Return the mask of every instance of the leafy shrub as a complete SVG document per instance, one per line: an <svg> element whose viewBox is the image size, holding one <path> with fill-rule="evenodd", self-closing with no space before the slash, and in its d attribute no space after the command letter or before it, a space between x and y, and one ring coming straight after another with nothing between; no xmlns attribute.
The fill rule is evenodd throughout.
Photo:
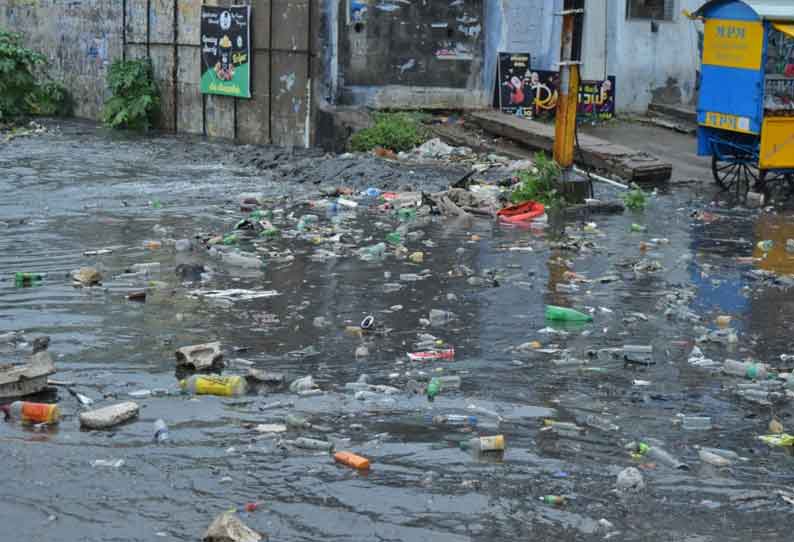
<svg viewBox="0 0 794 542"><path fill-rule="evenodd" d="M644 210L647 203L647 198L645 193L636 185L632 185L632 190L623 195L625 206L631 210Z"/></svg>
<svg viewBox="0 0 794 542"><path fill-rule="evenodd" d="M72 104L71 99L65 87L59 83L54 81L47 81L38 85L26 99L29 112L35 115L46 116L69 116L72 112Z"/></svg>
<svg viewBox="0 0 794 542"><path fill-rule="evenodd" d="M23 46L21 35L0 29L0 118L4 119L17 117L29 113L28 100L38 85L34 72L46 62L44 56Z"/></svg>
<svg viewBox="0 0 794 542"><path fill-rule="evenodd" d="M518 172L519 183L510 195L511 202L518 204L528 201L537 201L551 208L563 205L563 197L559 190L559 181L562 171L558 164L540 151L534 158L534 168Z"/></svg>
<svg viewBox="0 0 794 542"><path fill-rule="evenodd" d="M126 60L117 60L112 63L108 75L108 82L113 96L105 104L103 112L103 122L114 128L125 128L147 130L152 126L159 112L160 104L160 95L154 79L151 63L148 59Z"/></svg>
<svg viewBox="0 0 794 542"><path fill-rule="evenodd" d="M421 123L421 117L415 114L403 112L397 113L381 113L375 116L375 125L354 134L350 140L350 148L355 151L367 152L377 147L381 147L397 152L407 151L425 142L428 138L427 132Z"/></svg>

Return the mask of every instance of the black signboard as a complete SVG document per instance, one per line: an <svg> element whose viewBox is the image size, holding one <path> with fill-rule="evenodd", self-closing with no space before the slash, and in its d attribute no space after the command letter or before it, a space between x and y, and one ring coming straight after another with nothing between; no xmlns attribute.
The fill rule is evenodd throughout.
<svg viewBox="0 0 794 542"><path fill-rule="evenodd" d="M230 7L212 6L202 6L201 13L201 93L214 94L244 98L251 98L250 82L251 78L251 34L250 30L251 10L250 6L234 6Z"/></svg>
<svg viewBox="0 0 794 542"><path fill-rule="evenodd" d="M532 104L533 94L530 88L530 72L531 57L529 53L499 53L498 68L498 93L500 110L505 113L532 118Z"/></svg>

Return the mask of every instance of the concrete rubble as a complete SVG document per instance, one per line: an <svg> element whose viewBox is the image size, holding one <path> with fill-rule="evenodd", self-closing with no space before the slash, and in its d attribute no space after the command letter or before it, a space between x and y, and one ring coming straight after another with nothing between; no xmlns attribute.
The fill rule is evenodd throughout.
<svg viewBox="0 0 794 542"><path fill-rule="evenodd" d="M80 413L79 420L82 428L95 430L108 429L123 423L137 417L139 413L139 405L134 402L125 402L101 408Z"/></svg>
<svg viewBox="0 0 794 542"><path fill-rule="evenodd" d="M179 367L200 371L223 368L223 354L221 350L221 343L217 341L209 343L182 347L175 351L176 363Z"/></svg>

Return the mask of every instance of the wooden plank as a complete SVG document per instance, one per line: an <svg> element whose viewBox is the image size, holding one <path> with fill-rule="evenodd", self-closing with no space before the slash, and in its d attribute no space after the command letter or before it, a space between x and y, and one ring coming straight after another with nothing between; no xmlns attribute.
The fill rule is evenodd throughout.
<svg viewBox="0 0 794 542"><path fill-rule="evenodd" d="M601 139L590 135L583 134L578 137L580 146L576 153L577 162L584 166L613 173L630 182L663 182L669 180L672 174L672 164L664 162L647 153ZM554 126L493 111L473 112L467 117L489 133L510 139L531 148L551 152L553 148L554 138Z"/></svg>

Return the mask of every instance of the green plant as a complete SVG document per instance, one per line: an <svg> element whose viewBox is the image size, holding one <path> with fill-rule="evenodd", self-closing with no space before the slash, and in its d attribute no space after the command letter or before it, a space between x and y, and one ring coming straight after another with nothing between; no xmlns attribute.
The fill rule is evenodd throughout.
<svg viewBox="0 0 794 542"><path fill-rule="evenodd" d="M59 83L54 81L47 81L40 84L30 93L26 99L28 109L33 115L50 116L69 116L72 111L72 104L71 99L65 87Z"/></svg>
<svg viewBox="0 0 794 542"><path fill-rule="evenodd" d="M28 99L35 90L37 85L35 74L36 69L45 63L44 56L23 46L21 35L0 29L0 119L12 118L29 113Z"/></svg>
<svg viewBox="0 0 794 542"><path fill-rule="evenodd" d="M135 60L116 60L111 65L108 76L108 82L113 96L106 101L103 113L103 121L108 125L114 128L125 128L147 130L152 126L159 112L160 104L160 95L154 79L151 63L148 59L139 59Z"/></svg>
<svg viewBox="0 0 794 542"><path fill-rule="evenodd" d="M519 183L510 195L511 202L518 204L527 201L537 201L551 208L561 206L564 202L562 195L559 190L559 180L562 172L560 166L553 160L548 158L544 153L540 152L535 155L534 166L531 170L526 170L518 172Z"/></svg>
<svg viewBox="0 0 794 542"><path fill-rule="evenodd" d="M632 190L631 190L623 195L625 206L631 210L642 210L646 207L647 201L646 195L637 185L632 185Z"/></svg>
<svg viewBox="0 0 794 542"><path fill-rule="evenodd" d="M395 113L381 113L376 115L374 126L355 133L350 140L350 148L355 151L367 152L377 147L382 147L396 152L407 151L425 142L428 138L428 133L421 123L422 117L418 114L403 112Z"/></svg>

